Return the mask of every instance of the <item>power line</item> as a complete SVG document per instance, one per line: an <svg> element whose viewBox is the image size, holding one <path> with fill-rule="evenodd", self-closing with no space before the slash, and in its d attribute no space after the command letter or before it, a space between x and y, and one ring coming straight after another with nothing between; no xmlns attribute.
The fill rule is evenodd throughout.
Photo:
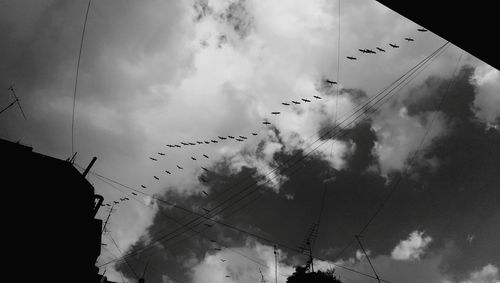
<svg viewBox="0 0 500 283"><path fill-rule="evenodd" d="M91 3L92 0L89 0L86 11L84 21L82 32L81 36L80 45L77 62L76 73L74 87L74 91L73 104L72 115L71 136L71 155L75 154L74 153L74 126L75 116L76 98L78 81L79 73L80 62L82 53L85 32Z"/></svg>
<svg viewBox="0 0 500 283"><path fill-rule="evenodd" d="M214 209L211 210L203 215L201 215L196 219L193 220L188 223L185 224L188 225L192 223L197 220L198 220L202 217L207 219L211 219L207 217ZM239 199L235 202L227 207L223 209L216 214L218 214L222 212L222 210L227 209L228 207L233 205L245 197L249 195L248 193L247 195L246 195ZM404 82L404 80L397 85L388 93L381 98L383 98L390 94L390 92L394 91L397 87L401 85L402 82ZM375 104L367 108L364 112L366 112L381 100L380 98ZM223 204L223 203L228 201L230 199L227 199L222 203L216 206L219 207ZM319 147L317 147L312 150L312 151L308 153L305 157L311 153L313 151ZM304 159L305 158L302 158L296 162L294 163L297 163ZM241 193L248 189L248 186L247 188L240 192L238 193ZM356 121L354 120L350 122L349 125ZM442 49L447 43L441 47ZM234 195L230 198L232 198L236 195ZM163 240L166 237L162 237ZM289 169L290 168L286 168L285 170ZM135 191L138 191L134 189L132 189ZM326 134L322 136L324 137ZM212 217L214 216L209 216ZM328 132L327 134L329 134ZM276 171L275 169L274 171ZM170 234L172 234L171 232ZM435 53L434 54L435 56Z"/></svg>

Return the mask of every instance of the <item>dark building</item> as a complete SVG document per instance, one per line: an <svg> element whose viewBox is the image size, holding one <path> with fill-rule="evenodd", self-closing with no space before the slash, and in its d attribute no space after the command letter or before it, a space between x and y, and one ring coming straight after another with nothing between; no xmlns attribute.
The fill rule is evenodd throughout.
<svg viewBox="0 0 500 283"><path fill-rule="evenodd" d="M0 139L0 151L2 159L2 195L3 217L2 229L5 236L3 257L4 261L4 273L10 280L3 279L2 282L100 282L95 263L101 251L101 238L102 220L94 218L104 198L95 194L93 187L80 172L68 161L61 160L34 152L30 147Z"/></svg>

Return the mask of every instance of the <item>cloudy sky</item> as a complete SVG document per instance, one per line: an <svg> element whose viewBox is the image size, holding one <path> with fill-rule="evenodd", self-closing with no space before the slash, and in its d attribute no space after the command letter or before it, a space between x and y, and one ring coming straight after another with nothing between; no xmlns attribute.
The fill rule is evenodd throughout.
<svg viewBox="0 0 500 283"><path fill-rule="evenodd" d="M370 282L374 279L346 269L374 275L354 236L363 231L362 241L380 277L391 282L499 282L500 195L498 169L500 162L500 72L429 31L419 32L420 26L372 0L329 1L185 0L160 1L104 0L91 3L80 64L75 116L74 139L77 166L86 166L94 155L99 158L89 179L107 203L129 197L115 206L103 238L104 246L97 264L110 280L132 282L145 271L147 282L259 282L262 274L267 281L275 281L275 244L278 252L278 282L285 282L295 265L306 263L307 257L299 251L311 229L318 228L312 249L317 269L334 268L343 282ZM86 1L39 0L0 1L1 107L6 107L13 99L7 88L13 83L28 120L13 106L0 115L0 137L34 147L34 151L63 159L71 156L73 93ZM110 207L104 206L97 215L105 220ZM377 54L362 53L358 49L373 49Z"/></svg>

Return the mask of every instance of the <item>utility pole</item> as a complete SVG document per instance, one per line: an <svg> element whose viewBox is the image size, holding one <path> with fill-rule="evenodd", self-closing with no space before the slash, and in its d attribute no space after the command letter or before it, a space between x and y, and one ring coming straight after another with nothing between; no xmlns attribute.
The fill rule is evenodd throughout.
<svg viewBox="0 0 500 283"><path fill-rule="evenodd" d="M370 259L363 246L360 239L361 236L359 235L355 235L355 237L359 244L369 263L375 275L378 282L381 283L380 279L375 269L370 260Z"/></svg>
<svg viewBox="0 0 500 283"><path fill-rule="evenodd" d="M277 283L278 281L277 276L278 260L278 256L277 247L278 246L274 245L274 249L275 261L275 282Z"/></svg>

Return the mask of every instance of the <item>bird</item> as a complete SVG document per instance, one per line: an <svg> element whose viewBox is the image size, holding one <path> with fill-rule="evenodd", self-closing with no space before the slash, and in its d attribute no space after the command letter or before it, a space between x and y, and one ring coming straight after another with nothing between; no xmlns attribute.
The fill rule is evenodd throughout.
<svg viewBox="0 0 500 283"><path fill-rule="evenodd" d="M365 53L370 53L365 49L358 49L360 52Z"/></svg>
<svg viewBox="0 0 500 283"><path fill-rule="evenodd" d="M276 115L280 114L280 112L271 112L271 114Z"/></svg>
<svg viewBox="0 0 500 283"><path fill-rule="evenodd" d="M205 154L203 154L204 157L208 159L209 157Z"/></svg>
<svg viewBox="0 0 500 283"><path fill-rule="evenodd" d="M131 193L136 196L137 196L137 194L133 192Z"/></svg>
<svg viewBox="0 0 500 283"><path fill-rule="evenodd" d="M227 275L224 277L229 278L232 276Z"/></svg>
<svg viewBox="0 0 500 283"><path fill-rule="evenodd" d="M223 262L224 262L228 260L223 259L219 259Z"/></svg>
<svg viewBox="0 0 500 283"><path fill-rule="evenodd" d="M407 38L404 39L407 41L414 41L414 39L412 38L407 37Z"/></svg>
<svg viewBox="0 0 500 283"><path fill-rule="evenodd" d="M417 29L419 32L425 32L429 31L426 29L421 28Z"/></svg>
<svg viewBox="0 0 500 283"><path fill-rule="evenodd" d="M215 140L211 140L212 143L217 143L219 142Z"/></svg>
<svg viewBox="0 0 500 283"><path fill-rule="evenodd" d="M264 121L263 124L268 125L272 124L271 123L267 121Z"/></svg>
<svg viewBox="0 0 500 283"><path fill-rule="evenodd" d="M148 157L152 160L155 161L156 161L158 160L152 157Z"/></svg>
<svg viewBox="0 0 500 283"><path fill-rule="evenodd" d="M175 147L181 148L181 146L179 145L175 145Z"/></svg>
<svg viewBox="0 0 500 283"><path fill-rule="evenodd" d="M145 185L141 185L142 188L146 188L146 186Z"/></svg>
<svg viewBox="0 0 500 283"><path fill-rule="evenodd" d="M399 46L391 43L392 44L388 44L392 47L395 48L399 48Z"/></svg>
<svg viewBox="0 0 500 283"><path fill-rule="evenodd" d="M376 49L383 52L387 52L385 50L379 47L375 47L378 48Z"/></svg>
<svg viewBox="0 0 500 283"><path fill-rule="evenodd" d="M204 141L205 144L210 144L210 142L208 141Z"/></svg>
<svg viewBox="0 0 500 283"><path fill-rule="evenodd" d="M247 137L243 136L240 135L239 138L243 139L247 139Z"/></svg>
<svg viewBox="0 0 500 283"><path fill-rule="evenodd" d="M194 161L198 160L196 158L192 157L190 158Z"/></svg>
<svg viewBox="0 0 500 283"><path fill-rule="evenodd" d="M291 104L283 102L282 101L282 105L289 106Z"/></svg>
<svg viewBox="0 0 500 283"><path fill-rule="evenodd" d="M178 169L182 169L181 170L184 168L180 167L182 166L176 165Z"/></svg>
<svg viewBox="0 0 500 283"><path fill-rule="evenodd" d="M357 58L351 56L347 56L346 58L352 60L356 60Z"/></svg>
<svg viewBox="0 0 500 283"><path fill-rule="evenodd" d="M203 142L201 141L197 141L197 144L203 144Z"/></svg>
<svg viewBox="0 0 500 283"><path fill-rule="evenodd" d="M295 104L300 104L300 102L294 101L291 102Z"/></svg>
<svg viewBox="0 0 500 283"><path fill-rule="evenodd" d="M256 136L257 135L259 134L257 133L252 133L252 135Z"/></svg>
<svg viewBox="0 0 500 283"><path fill-rule="evenodd" d="M302 98L303 101L306 102L312 102L310 100Z"/></svg>
<svg viewBox="0 0 500 283"><path fill-rule="evenodd" d="M160 179L156 176L152 176L157 180L158 180Z"/></svg>
<svg viewBox="0 0 500 283"><path fill-rule="evenodd" d="M124 197L125 200L129 200L129 198L128 197Z"/></svg>
<svg viewBox="0 0 500 283"><path fill-rule="evenodd" d="M171 172L167 170L165 170L166 173L171 174Z"/></svg>
<svg viewBox="0 0 500 283"><path fill-rule="evenodd" d="M312 96L317 99L323 99L321 97L317 96Z"/></svg>
<svg viewBox="0 0 500 283"><path fill-rule="evenodd" d="M181 144L186 146L190 144L189 143L181 142Z"/></svg>
<svg viewBox="0 0 500 283"><path fill-rule="evenodd" d="M169 147L171 148L174 147L173 145L169 144L165 145Z"/></svg>
<svg viewBox="0 0 500 283"><path fill-rule="evenodd" d="M227 138L219 136L217 137L222 140L226 140Z"/></svg>
<svg viewBox="0 0 500 283"><path fill-rule="evenodd" d="M376 53L376 52L370 49L365 49L367 53L377 54Z"/></svg>
<svg viewBox="0 0 500 283"><path fill-rule="evenodd" d="M200 177L200 180L204 183L208 183L208 180L203 177Z"/></svg>
<svg viewBox="0 0 500 283"><path fill-rule="evenodd" d="M244 140L237 138L236 137L236 141L240 141L240 142L244 141Z"/></svg>
<svg viewBox="0 0 500 283"><path fill-rule="evenodd" d="M233 136L228 136L228 138L232 139L236 138Z"/></svg>
<svg viewBox="0 0 500 283"><path fill-rule="evenodd" d="M327 79L325 80L327 84L328 83L332 85L335 84L337 84L337 82Z"/></svg>
<svg viewBox="0 0 500 283"><path fill-rule="evenodd" d="M194 143L189 143L189 145L197 145Z"/></svg>
<svg viewBox="0 0 500 283"><path fill-rule="evenodd" d="M209 170L207 168L203 167L201 167L204 171L208 172Z"/></svg>
<svg viewBox="0 0 500 283"><path fill-rule="evenodd" d="M116 204L119 204L119 202L117 201L112 201Z"/></svg>
<svg viewBox="0 0 500 283"><path fill-rule="evenodd" d="M208 198L208 193L204 191L201 192L206 195Z"/></svg>
<svg viewBox="0 0 500 283"><path fill-rule="evenodd" d="M158 153L159 155L164 156L166 154L159 152Z"/></svg>

